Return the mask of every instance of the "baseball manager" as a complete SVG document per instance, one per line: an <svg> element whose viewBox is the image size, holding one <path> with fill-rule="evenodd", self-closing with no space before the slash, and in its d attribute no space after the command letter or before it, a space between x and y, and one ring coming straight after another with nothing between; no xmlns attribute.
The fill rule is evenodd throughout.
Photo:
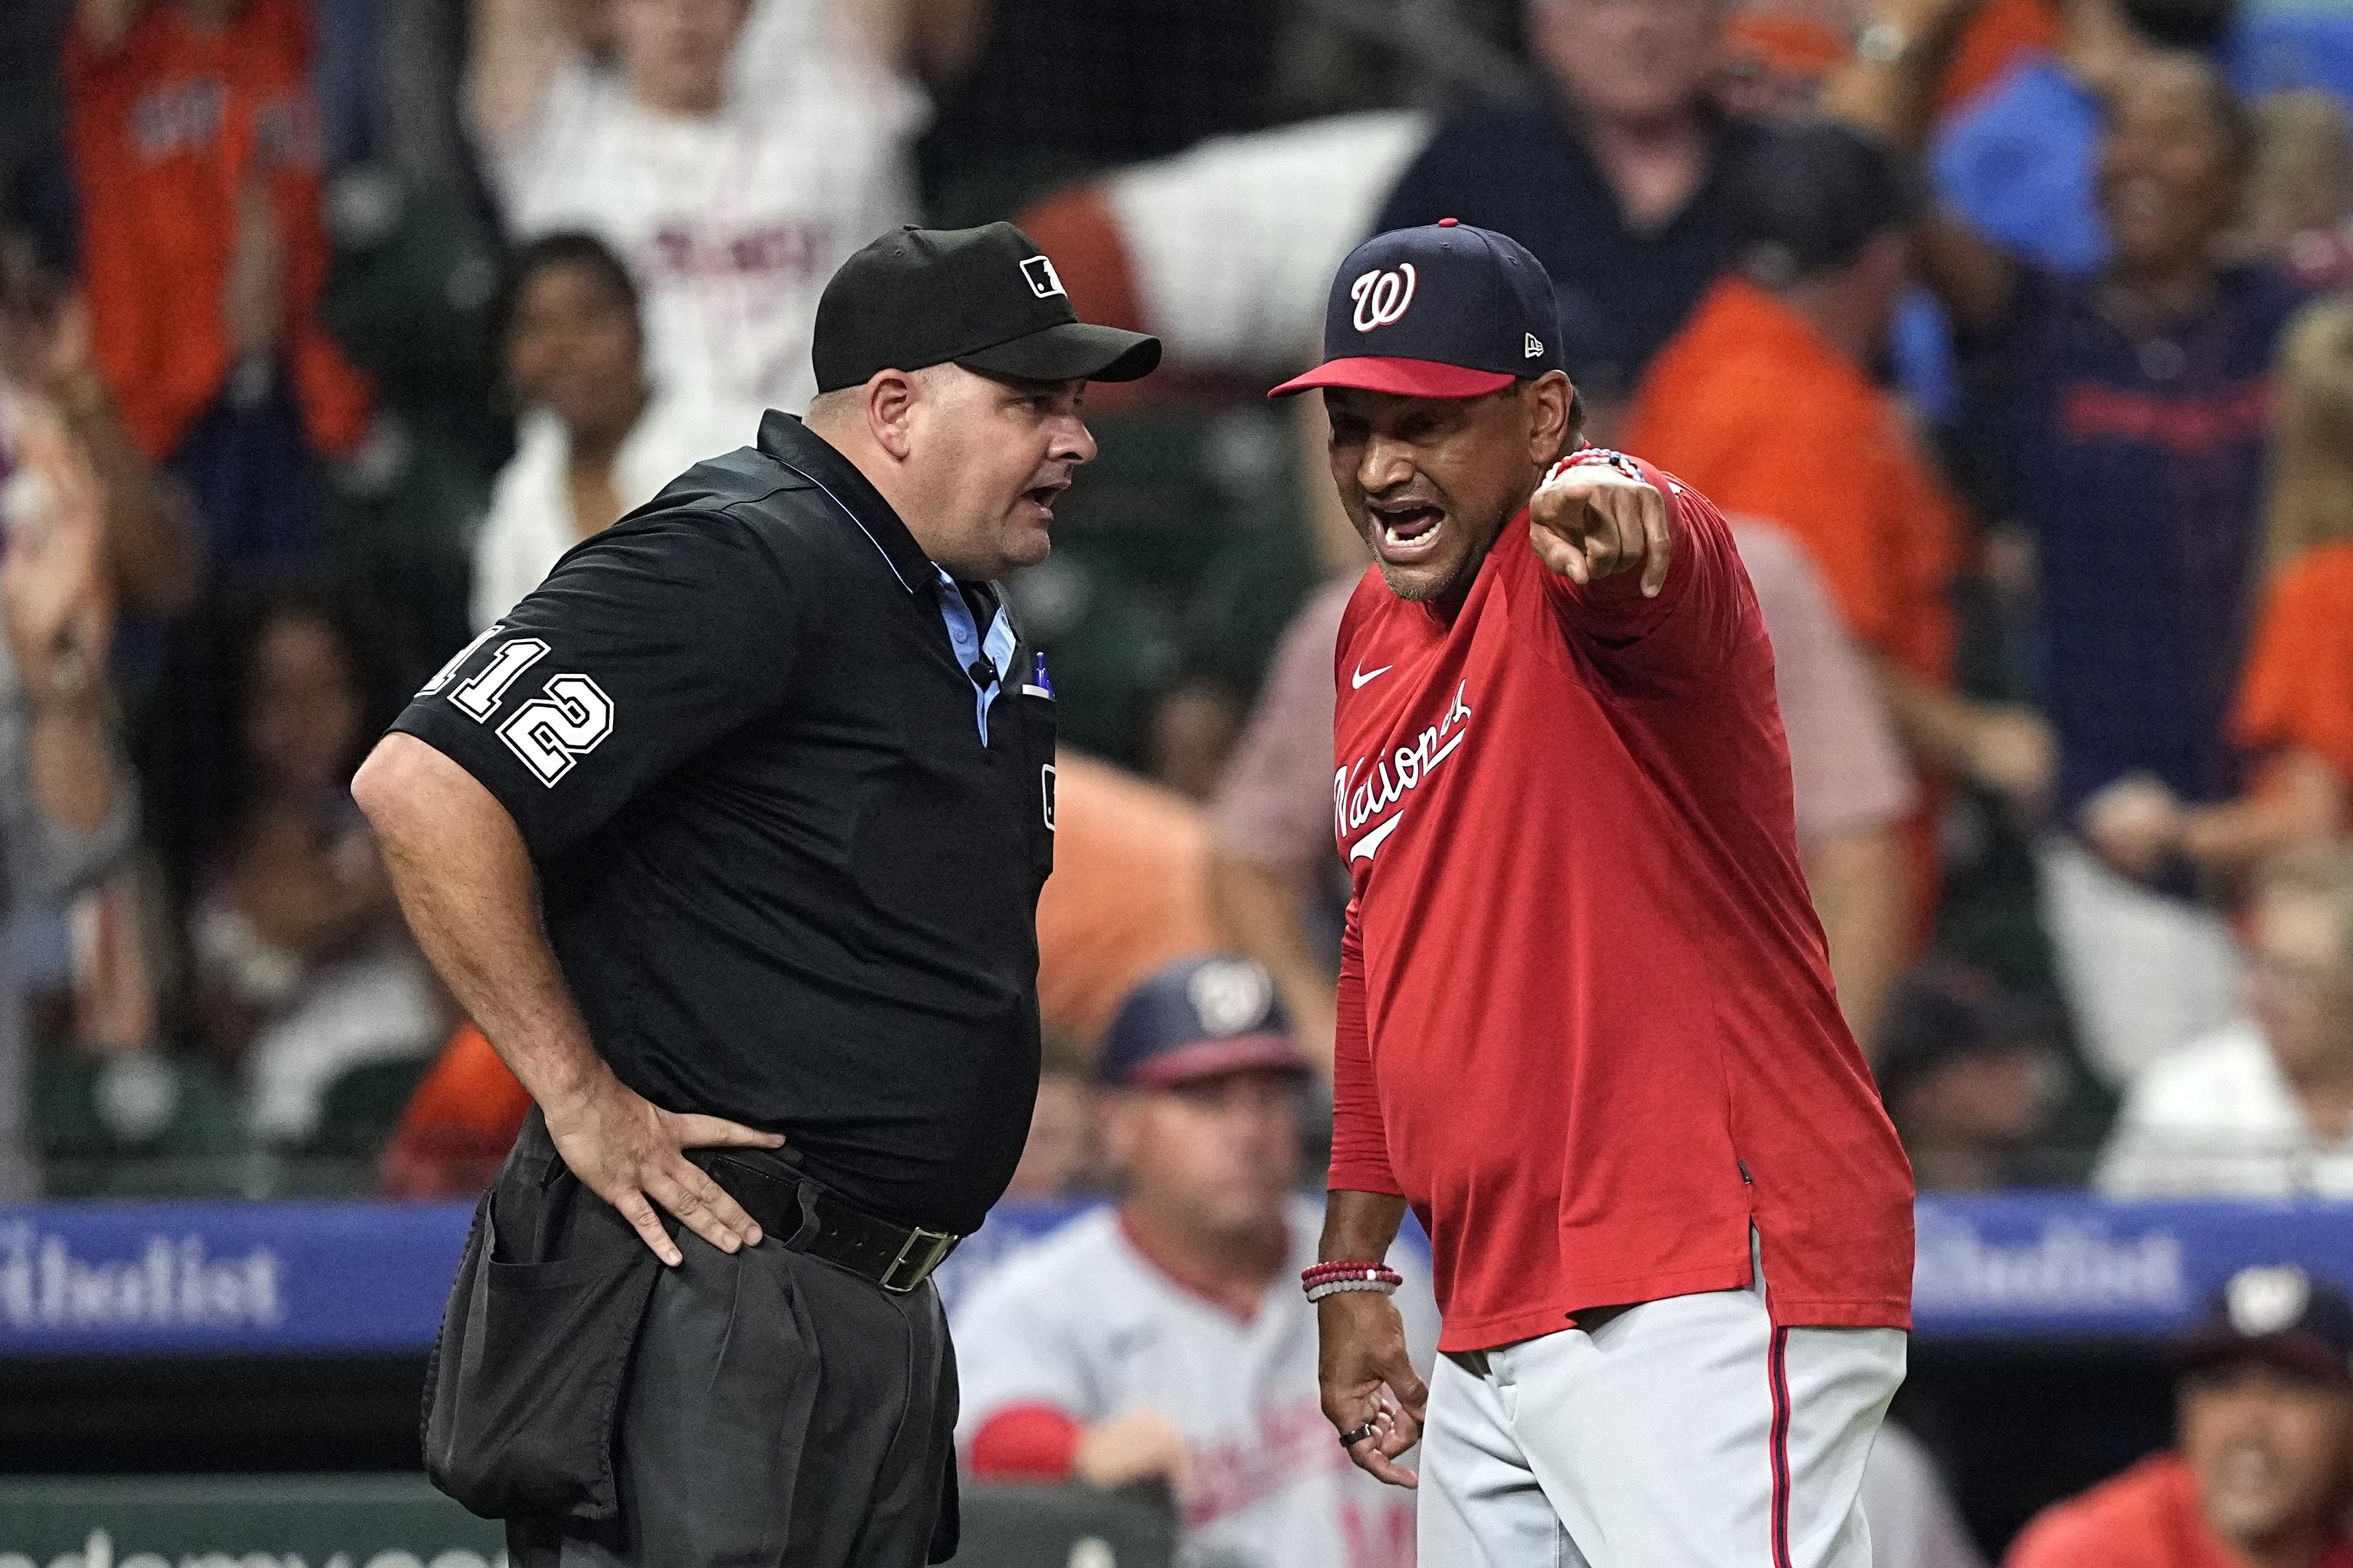
<svg viewBox="0 0 2353 1568"><path fill-rule="evenodd" d="M1375 237L1343 265L1327 308L1324 364L1278 390L1324 389L1334 481L1377 558L1345 612L1335 652L1335 834L1354 878L1338 981L1335 1135L1321 1264L1303 1279L1319 1309L1323 1404L1354 1460L1385 1480L1415 1484L1394 1459L1420 1438L1419 1560L1434 1568L1868 1568L1871 1549L1856 1497L1867 1452L1905 1369L1912 1252L1910 1172L1840 1012L1800 869L1768 637L1727 526L1705 498L1640 460L1580 447L1549 279L1509 237L1449 221ZM1430 1234L1442 1352L1426 1387L1408 1360L1383 1259L1409 1202Z"/></svg>
<svg viewBox="0 0 2353 1568"><path fill-rule="evenodd" d="M572 551L535 591L427 683L354 781L419 942L538 1104L478 1219L446 1318L427 1390L427 1471L476 1512L505 1519L516 1563L913 1565L954 1550L954 1361L929 1272L1000 1194L1021 1151L1039 1072L1034 902L1052 861L1054 697L1043 661L1016 632L990 580L1046 556L1054 500L1095 447L1080 414L1086 382L1137 378L1158 363L1156 340L1078 321L1051 264L1018 228L892 232L847 261L819 303L813 354L819 392L804 422L770 412L754 446L696 466L641 510Z"/></svg>

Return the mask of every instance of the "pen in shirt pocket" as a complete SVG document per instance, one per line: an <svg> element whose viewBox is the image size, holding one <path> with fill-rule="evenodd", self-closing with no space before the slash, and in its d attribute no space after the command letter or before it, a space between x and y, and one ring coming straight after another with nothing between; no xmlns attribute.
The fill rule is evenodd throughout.
<svg viewBox="0 0 2353 1568"><path fill-rule="evenodd" d="M1046 656L1041 652L1035 655L1032 676L1022 689L1023 694L1052 700L1056 695L1049 674Z"/></svg>

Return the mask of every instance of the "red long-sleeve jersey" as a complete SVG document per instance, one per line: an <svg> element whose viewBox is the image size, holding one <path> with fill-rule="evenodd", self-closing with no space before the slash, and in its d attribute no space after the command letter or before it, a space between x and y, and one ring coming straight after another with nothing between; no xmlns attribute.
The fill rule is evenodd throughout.
<svg viewBox="0 0 2353 1568"><path fill-rule="evenodd" d="M1751 1226L1760 1237L1771 1310L1781 1324L1908 1327L1913 1244L1910 1169L1835 1001L1822 935L1799 868L1770 645L1727 526L1705 499L1644 464L1641 473L1666 497L1675 557L1662 594L1646 601L1630 572L1582 588L1540 563L1523 513L1507 523L1458 610L1399 600L1370 572L1346 610L1336 652L1335 827L1354 879L1340 984L1332 1187L1405 1195L1430 1235L1446 1351L1490 1347L1567 1328L1578 1310L1747 1285Z"/></svg>

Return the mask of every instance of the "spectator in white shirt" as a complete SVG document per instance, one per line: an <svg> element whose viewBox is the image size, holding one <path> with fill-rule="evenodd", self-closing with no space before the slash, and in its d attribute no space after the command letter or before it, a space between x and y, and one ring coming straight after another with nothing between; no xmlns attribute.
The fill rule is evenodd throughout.
<svg viewBox="0 0 2353 1568"><path fill-rule="evenodd" d="M562 0L475 0L473 51L466 86L470 123L512 238L576 228L598 235L629 263L644 291L649 363L657 382L800 412L815 391L808 342L821 286L849 254L914 214L908 148L925 114L923 97L889 64L852 46L849 28L809 29L803 47L763 56L754 71L733 67L752 0L610 0L614 66L597 66Z"/></svg>
<svg viewBox="0 0 2353 1568"><path fill-rule="evenodd" d="M508 384L524 411L516 453L496 480L489 513L475 546L472 615L478 629L497 619L539 584L564 552L649 500L691 465L753 441L763 412L755 401L719 398L658 384L647 373L638 289L625 264L604 243L584 233L555 233L531 242L514 258L497 319Z"/></svg>
<svg viewBox="0 0 2353 1568"><path fill-rule="evenodd" d="M2250 1016L2152 1063L2133 1083L2094 1180L2112 1195L2353 1196L2353 856L2333 853L2285 861L2262 874L2256 893L2250 940Z"/></svg>

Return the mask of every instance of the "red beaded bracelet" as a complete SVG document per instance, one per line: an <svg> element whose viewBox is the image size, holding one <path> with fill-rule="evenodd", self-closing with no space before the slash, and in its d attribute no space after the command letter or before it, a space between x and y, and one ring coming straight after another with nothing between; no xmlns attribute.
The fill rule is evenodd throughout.
<svg viewBox="0 0 2353 1568"><path fill-rule="evenodd" d="M1302 1271L1302 1284L1308 1300L1314 1302L1332 1294L1358 1291L1378 1291L1384 1294L1393 1293L1403 1282L1402 1276L1381 1262L1363 1260L1347 1260L1320 1263Z"/></svg>
<svg viewBox="0 0 2353 1568"><path fill-rule="evenodd" d="M1303 1284L1314 1284L1334 1279L1351 1278L1371 1279L1395 1276L1395 1271L1388 1268L1385 1263L1367 1260L1336 1260L1314 1264L1302 1272Z"/></svg>
<svg viewBox="0 0 2353 1568"><path fill-rule="evenodd" d="M1639 463L1626 454L1588 445L1558 459L1545 477L1547 483L1571 468L1599 464L1609 467L1628 478L1640 481L1644 479Z"/></svg>

